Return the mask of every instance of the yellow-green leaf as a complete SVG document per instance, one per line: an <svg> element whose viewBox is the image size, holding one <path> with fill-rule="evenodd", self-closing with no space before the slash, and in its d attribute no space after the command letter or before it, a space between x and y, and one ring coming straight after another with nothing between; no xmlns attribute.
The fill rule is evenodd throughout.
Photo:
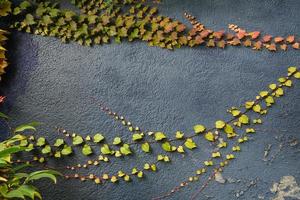
<svg viewBox="0 0 300 200"><path fill-rule="evenodd" d="M184 145L189 149L193 149L197 147L196 143L190 138L189 138L185 141Z"/></svg>
<svg viewBox="0 0 300 200"><path fill-rule="evenodd" d="M199 124L197 125L196 125L192 128L194 128L194 131L196 134L203 133L205 130L206 129L205 126Z"/></svg>
<svg viewBox="0 0 300 200"><path fill-rule="evenodd" d="M221 129L225 127L226 123L224 121L220 120L219 120L215 122L215 125L217 129Z"/></svg>
<svg viewBox="0 0 300 200"><path fill-rule="evenodd" d="M150 147L149 143L145 142L147 143L143 143L141 146L142 150L147 153L150 152Z"/></svg>
<svg viewBox="0 0 300 200"><path fill-rule="evenodd" d="M158 141L162 140L166 138L165 134L162 132L156 132L155 135L155 140Z"/></svg>
<svg viewBox="0 0 300 200"><path fill-rule="evenodd" d="M215 139L215 137L213 133L211 132L209 132L205 134L205 139L209 141L214 141Z"/></svg>

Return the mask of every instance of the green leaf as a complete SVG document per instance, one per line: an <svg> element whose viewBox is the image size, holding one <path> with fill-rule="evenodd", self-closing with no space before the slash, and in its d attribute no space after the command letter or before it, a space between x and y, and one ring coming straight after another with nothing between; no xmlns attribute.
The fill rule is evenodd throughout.
<svg viewBox="0 0 300 200"><path fill-rule="evenodd" d="M196 134L203 133L205 130L206 129L205 126L201 125L196 125L192 128L194 128L194 131Z"/></svg>
<svg viewBox="0 0 300 200"><path fill-rule="evenodd" d="M2 158L14 153L21 152L19 151L24 151L26 148L25 147L13 146L11 147L10 147L0 151L0 158Z"/></svg>
<svg viewBox="0 0 300 200"><path fill-rule="evenodd" d="M73 144L75 145L79 145L83 143L84 141L82 137L78 135L74 137L73 140Z"/></svg>
<svg viewBox="0 0 300 200"><path fill-rule="evenodd" d="M147 143L143 143L141 146L143 151L147 153L150 152L150 147L149 143L145 142Z"/></svg>
<svg viewBox="0 0 300 200"><path fill-rule="evenodd" d="M32 5L27 1L23 1L20 5L20 8L24 10L25 9L26 9Z"/></svg>
<svg viewBox="0 0 300 200"><path fill-rule="evenodd" d="M62 155L70 155L72 152L72 147L67 145L64 145L64 147L61 152Z"/></svg>
<svg viewBox="0 0 300 200"><path fill-rule="evenodd" d="M120 137L115 137L113 143L114 145L118 145L122 143L122 141Z"/></svg>
<svg viewBox="0 0 300 200"><path fill-rule="evenodd" d="M16 189L21 192L24 196L26 196L31 199L34 200L35 198L36 197L40 199L42 199L41 195L40 194L35 187L34 187L30 185L22 185L18 188Z"/></svg>
<svg viewBox="0 0 300 200"><path fill-rule="evenodd" d="M170 143L168 142L164 142L162 145L162 147L164 150L169 152L172 151L172 148Z"/></svg>
<svg viewBox="0 0 300 200"><path fill-rule="evenodd" d="M104 140L104 136L102 134L98 133L96 134L95 134L93 138L95 143L98 143Z"/></svg>
<svg viewBox="0 0 300 200"><path fill-rule="evenodd" d="M55 184L57 181L56 176L60 176L62 175L58 172L53 170L40 170L42 171L38 171L30 173L28 177L26 178L24 182L25 184L31 181L38 180L43 178L47 178L51 179Z"/></svg>
<svg viewBox="0 0 300 200"><path fill-rule="evenodd" d="M134 141L143 139L143 135L138 133L136 133L132 135L132 140Z"/></svg>
<svg viewBox="0 0 300 200"><path fill-rule="evenodd" d="M112 153L108 145L106 144L105 144L101 147L100 151L101 149L101 153L105 155L110 154Z"/></svg>
<svg viewBox="0 0 300 200"><path fill-rule="evenodd" d="M36 131L36 128L30 124L25 124L21 125L15 128L14 133L22 132L27 130L31 130Z"/></svg>
<svg viewBox="0 0 300 200"><path fill-rule="evenodd" d="M120 152L125 155L128 155L132 153L130 149L130 146L128 144L124 144L120 149Z"/></svg>
<svg viewBox="0 0 300 200"><path fill-rule="evenodd" d="M42 153L45 154L51 153L51 149L50 145L46 145L42 150Z"/></svg>
<svg viewBox="0 0 300 200"><path fill-rule="evenodd" d="M9 117L3 113L1 111L0 113L0 118L9 119Z"/></svg>
<svg viewBox="0 0 300 200"><path fill-rule="evenodd" d="M162 140L166 138L165 134L162 132L156 132L155 135L155 140L158 141Z"/></svg>
<svg viewBox="0 0 300 200"><path fill-rule="evenodd" d="M59 147L64 144L64 140L62 139L56 139L56 141L54 145L55 147Z"/></svg>
<svg viewBox="0 0 300 200"><path fill-rule="evenodd" d="M82 149L82 153L87 156L93 153L93 152L90 146L86 144L85 144L83 148Z"/></svg>
<svg viewBox="0 0 300 200"><path fill-rule="evenodd" d="M193 149L197 147L196 143L191 139L189 138L185 141L184 145L189 149Z"/></svg>
<svg viewBox="0 0 300 200"><path fill-rule="evenodd" d="M46 139L43 137L39 137L41 138L38 138L36 145L40 147L45 145L46 143Z"/></svg>
<svg viewBox="0 0 300 200"><path fill-rule="evenodd" d="M27 14L24 21L27 25L34 25L36 22L35 23L33 15L29 14Z"/></svg>

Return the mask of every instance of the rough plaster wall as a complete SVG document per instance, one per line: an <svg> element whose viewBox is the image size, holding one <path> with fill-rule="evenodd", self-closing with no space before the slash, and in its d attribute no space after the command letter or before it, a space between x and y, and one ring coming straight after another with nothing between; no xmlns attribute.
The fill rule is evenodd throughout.
<svg viewBox="0 0 300 200"><path fill-rule="evenodd" d="M90 102L92 96L100 99L116 111L125 115L133 122L148 130L163 130L169 135L179 129L189 133L194 124L201 123L212 126L215 120L227 118L226 109L231 106L236 106L253 97L261 90L284 74L289 65L300 65L299 51L292 50L285 52L271 53L266 51L258 52L246 48L230 47L225 50L202 48L185 48L174 51L151 47L141 42L104 45L91 48L72 44L63 44L56 39L30 35L22 33L13 33L10 40L11 69L6 80L1 86L1 91L8 96L8 101L3 109L15 119L14 124L34 120L45 122L48 126L38 133L51 139L57 137L52 127L59 125L84 135L101 131L111 139L115 136L130 134L119 125L115 123ZM262 160L266 144L271 144L274 155L280 143L275 137L283 134L289 138L299 138L300 114L300 85L299 80L268 114L262 127L263 131L258 133L251 142L245 144L242 152L223 174L224 178L242 179L241 183L211 184L205 192L216 199L230 200L236 198L236 191L245 190L247 182L259 176L256 187L250 187L239 199L258 199L259 194L268 199L273 196L269 190L273 181L278 181L282 176L293 175L300 182L300 173L299 146L283 148L270 165ZM165 0L160 6L161 13L184 21L182 14L185 10L196 16L201 22L214 29L223 29L230 23L235 23L250 30L260 30L276 35L298 34L300 30L300 0L249 1L193 0ZM91 183L81 183L77 181L60 182L55 186L43 181L40 186L46 200L60 199L65 200L124 199L128 200L141 199L149 199L167 191L194 172L206 157L208 151L204 146L200 146L200 151L183 158L175 155L173 165L164 165L157 174L149 174L144 181L137 181L127 184L97 186ZM174 195L169 199L188 199L200 186L199 182ZM91 170L98 173L108 168L116 171L124 165L122 161ZM133 164L140 166L151 158L138 155L129 159ZM66 162L73 163L80 161L80 155L75 158L66 160ZM198 199L206 199L203 195ZM285 132L277 130L289 130Z"/></svg>

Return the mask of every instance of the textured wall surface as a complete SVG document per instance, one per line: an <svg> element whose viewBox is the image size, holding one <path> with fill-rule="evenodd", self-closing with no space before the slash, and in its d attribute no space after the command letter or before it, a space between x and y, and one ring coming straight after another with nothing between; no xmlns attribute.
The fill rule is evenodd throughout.
<svg viewBox="0 0 300 200"><path fill-rule="evenodd" d="M1 86L1 92L7 95L7 103L1 109L14 118L14 124L35 120L44 122L48 125L39 130L38 134L53 140L57 136L52 127L58 125L82 134L91 134L99 131L104 133L109 140L116 136L130 137L128 131L101 112L91 101L91 96L100 99L116 111L124 115L134 123L148 130L162 130L170 135L179 129L190 133L194 124L201 123L211 127L216 119L228 119L227 108L238 105L256 96L259 91L265 89L269 83L275 82L277 78L285 74L288 66L300 64L300 51L291 50L284 52L271 53L267 51L257 52L246 48L230 47L223 50L215 48L185 48L174 51L151 47L141 42L114 44L89 48L73 44L63 44L57 39L30 35L23 33L12 33L9 50L11 59L10 71ZM273 196L269 191L273 181L278 182L282 176L291 175L300 183L300 171L299 146L285 145L277 155L280 144L294 138L299 138L300 116L300 82L298 81L293 88L288 90L286 95L270 110L258 132L249 143L245 143L243 150L238 157L224 172L223 178L240 179L241 183L229 183L225 184L213 183L203 192L215 199L230 200L236 198L236 192L246 190L239 199L257 199L261 195L267 199ZM201 22L214 29L225 29L228 23L234 23L250 30L259 30L276 35L300 34L300 0L290 0L225 1L219 0L164 0L159 7L162 14L184 21L182 13L186 11L196 16ZM176 155L172 157L173 163L162 165L157 173L149 173L143 181L135 180L128 184L121 183L116 185L108 184L100 187L90 182L82 183L78 181L61 181L55 186L46 182L41 182L40 186L46 200L95 200L122 199L126 200L149 199L169 190L194 172L209 155L204 143L197 151L184 157ZM93 168L92 172L118 171L121 167L125 169L129 167L125 160ZM199 182L170 197L170 199L188 199L201 186ZM131 166L139 166L153 158L140 154L127 159L131 162ZM262 161L265 147L272 143L271 155L276 155L272 163ZM69 164L80 162L81 156L66 160ZM257 177L259 178L255 187L247 187ZM208 199L203 194L198 199ZM59 162L51 164L59 166Z"/></svg>

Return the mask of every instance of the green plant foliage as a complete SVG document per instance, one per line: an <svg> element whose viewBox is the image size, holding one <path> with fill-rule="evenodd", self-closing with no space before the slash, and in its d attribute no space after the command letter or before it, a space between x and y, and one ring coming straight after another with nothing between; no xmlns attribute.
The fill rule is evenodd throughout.
<svg viewBox="0 0 300 200"><path fill-rule="evenodd" d="M5 36L9 33L7 31L0 29L0 79L1 81L1 77L5 72L5 70L8 65L6 55L6 49L4 48L5 42L6 42L8 38ZM1 12L1 3L0 5L0 14ZM1 17L1 13L0 15Z"/></svg>
<svg viewBox="0 0 300 200"><path fill-rule="evenodd" d="M31 168L31 166L27 164L21 165L17 164L12 161L12 156L19 152L24 152L26 149L26 147L22 147L17 144L25 138L25 137L21 135L16 135L5 141L0 143L0 198L3 199L32 199L32 200L37 198L42 199L42 197L37 188L32 185L33 181L46 178L51 179L55 184L57 180L56 177L62 175L56 171L52 170L45 170L35 171L27 174L24 170L27 168Z"/></svg>

